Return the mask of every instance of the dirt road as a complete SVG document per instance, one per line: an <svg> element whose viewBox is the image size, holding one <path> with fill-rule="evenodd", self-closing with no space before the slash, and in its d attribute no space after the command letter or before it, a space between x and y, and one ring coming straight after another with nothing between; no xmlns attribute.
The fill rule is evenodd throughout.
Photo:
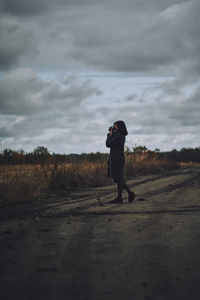
<svg viewBox="0 0 200 300"><path fill-rule="evenodd" d="M129 181L137 196L133 203L128 203L124 193L124 204L109 204L115 195L115 185L74 194L70 199L50 199L16 206L11 210L9 206L1 206L0 233L0 294L2 300L13 299L26 300L45 299L116 300L144 300L187 299L200 300L200 167L187 167L164 174L137 177Z"/></svg>

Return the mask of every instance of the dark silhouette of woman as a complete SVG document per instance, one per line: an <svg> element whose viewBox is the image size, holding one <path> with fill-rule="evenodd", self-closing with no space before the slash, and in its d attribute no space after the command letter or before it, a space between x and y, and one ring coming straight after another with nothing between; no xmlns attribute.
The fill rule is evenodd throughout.
<svg viewBox="0 0 200 300"><path fill-rule="evenodd" d="M109 128L109 133L107 134L106 145L110 150L110 154L108 164L108 176L112 177L115 183L117 183L118 195L115 199L110 202L113 203L122 203L123 201L122 196L122 192L124 188L127 192L128 194L128 200L129 202L133 201L135 197L135 193L130 190L124 178L123 172L125 163L124 148L125 141L125 137L128 133L124 122L120 120L121 121L116 121L113 126Z"/></svg>

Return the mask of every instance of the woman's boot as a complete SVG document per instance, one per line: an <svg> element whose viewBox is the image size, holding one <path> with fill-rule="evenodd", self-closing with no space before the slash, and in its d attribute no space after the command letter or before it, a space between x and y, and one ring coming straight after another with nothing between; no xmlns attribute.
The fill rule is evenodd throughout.
<svg viewBox="0 0 200 300"><path fill-rule="evenodd" d="M133 201L135 197L135 193L131 191L130 190L128 198L128 202L132 202Z"/></svg>
<svg viewBox="0 0 200 300"><path fill-rule="evenodd" d="M122 194L123 186L122 185L118 183L117 186L118 191L118 195L117 198L116 198L110 202L113 203L123 203Z"/></svg>
<svg viewBox="0 0 200 300"><path fill-rule="evenodd" d="M132 202L133 201L135 197L135 193L131 191L126 183L125 178L123 181L123 187L127 192L129 196L128 197L128 202Z"/></svg>

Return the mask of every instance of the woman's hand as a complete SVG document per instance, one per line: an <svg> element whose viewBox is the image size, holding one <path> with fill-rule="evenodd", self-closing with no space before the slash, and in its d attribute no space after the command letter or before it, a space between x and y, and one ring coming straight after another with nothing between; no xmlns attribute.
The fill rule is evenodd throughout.
<svg viewBox="0 0 200 300"><path fill-rule="evenodd" d="M113 133L112 127L110 127L109 130L109 134L112 135Z"/></svg>

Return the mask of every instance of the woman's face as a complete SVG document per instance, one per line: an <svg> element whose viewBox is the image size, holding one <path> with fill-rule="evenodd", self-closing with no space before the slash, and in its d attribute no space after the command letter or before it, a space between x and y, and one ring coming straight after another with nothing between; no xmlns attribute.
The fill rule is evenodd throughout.
<svg viewBox="0 0 200 300"><path fill-rule="evenodd" d="M118 130L118 127L116 123L114 124L115 130Z"/></svg>

